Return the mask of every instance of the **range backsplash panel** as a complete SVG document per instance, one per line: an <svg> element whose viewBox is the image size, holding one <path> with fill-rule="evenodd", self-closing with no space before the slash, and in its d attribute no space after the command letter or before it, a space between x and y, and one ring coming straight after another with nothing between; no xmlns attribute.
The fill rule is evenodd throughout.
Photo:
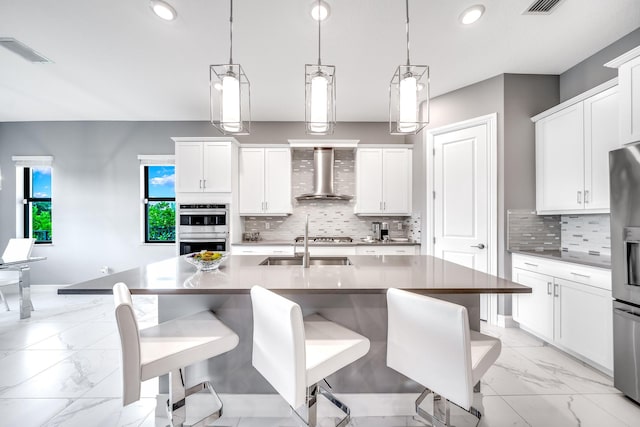
<svg viewBox="0 0 640 427"><path fill-rule="evenodd" d="M313 151L305 149L293 149L292 154L292 182L293 214L286 217L244 217L244 232L259 232L263 240L291 240L303 234L306 213L310 215L309 222L309 236L347 236L357 239L371 235L371 223L375 221L389 223L389 237L412 237L419 236L419 222L410 217L383 216L379 217L358 217L354 213L356 185L355 178L355 151L335 149L334 178L334 189L336 194L353 195L353 199L348 201L308 200L297 201L294 197L313 191ZM401 231L397 228L401 223Z"/></svg>

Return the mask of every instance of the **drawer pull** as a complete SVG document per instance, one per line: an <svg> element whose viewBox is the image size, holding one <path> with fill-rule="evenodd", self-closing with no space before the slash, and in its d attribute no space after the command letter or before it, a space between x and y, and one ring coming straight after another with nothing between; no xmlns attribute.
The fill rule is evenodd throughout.
<svg viewBox="0 0 640 427"><path fill-rule="evenodd" d="M583 277L589 279L590 279L590 276L588 275L581 274L573 272L571 272L571 274L576 276Z"/></svg>
<svg viewBox="0 0 640 427"><path fill-rule="evenodd" d="M537 269L538 265L526 262L524 264L532 267L536 267Z"/></svg>

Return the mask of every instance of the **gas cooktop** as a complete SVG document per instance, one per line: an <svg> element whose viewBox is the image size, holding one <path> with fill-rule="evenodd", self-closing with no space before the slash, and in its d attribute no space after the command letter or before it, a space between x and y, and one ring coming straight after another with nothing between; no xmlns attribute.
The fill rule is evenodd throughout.
<svg viewBox="0 0 640 427"><path fill-rule="evenodd" d="M334 244L347 243L352 243L353 239L350 237L344 237L324 236L319 237L309 237L309 242L318 243ZM304 242L304 236L299 236L295 238L295 242L298 243Z"/></svg>

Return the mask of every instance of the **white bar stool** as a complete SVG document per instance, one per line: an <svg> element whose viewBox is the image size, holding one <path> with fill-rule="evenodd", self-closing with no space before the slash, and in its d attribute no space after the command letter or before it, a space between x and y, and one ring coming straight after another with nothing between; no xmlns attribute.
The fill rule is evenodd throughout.
<svg viewBox="0 0 640 427"><path fill-rule="evenodd" d="M19 261L28 259L30 256L35 242L35 238L10 238L10 239L2 255L2 261L5 262ZM18 272L15 277L7 278L0 278L0 287L9 285L18 284L20 279L19 280ZM7 300L0 289L0 298L3 302L7 311L10 310ZM31 303L31 310L34 310L32 302ZM27 266L23 268L29 268Z"/></svg>
<svg viewBox="0 0 640 427"><path fill-rule="evenodd" d="M317 426L317 412L316 401L318 394L323 395L347 415L337 423L338 427L346 426L350 419L350 410L326 389L320 387L318 383L326 377L367 354L371 343L366 337L315 314L303 318L301 309L299 305L273 292L255 285L251 290L253 317L253 348L252 361L253 365L287 402L299 418L307 425L313 427ZM304 405L307 409L307 420L295 410Z"/></svg>
<svg viewBox="0 0 640 427"><path fill-rule="evenodd" d="M472 405L474 386L499 357L501 349L500 340L469 329L468 313L465 307L441 300L397 289L389 289L387 293L388 319L387 365L427 388L416 401L416 412L430 422L436 422L449 426L450 421L449 400L473 415L477 424L482 416ZM433 417L419 406L429 393L433 393Z"/></svg>
<svg viewBox="0 0 640 427"><path fill-rule="evenodd" d="M122 354L123 392L123 406L140 400L141 382L165 374L169 374L170 390L167 402L167 413L173 426L184 426L187 420L186 397L203 390L209 390L215 402L216 410L193 423L188 425L204 425L220 417L222 413L222 403L208 380L186 389L184 370L186 366L205 360L229 351L236 347L239 341L238 336L223 323L209 310L171 320L152 327L140 330L134 313L130 291L124 283L117 283L113 288L116 318L121 341Z"/></svg>

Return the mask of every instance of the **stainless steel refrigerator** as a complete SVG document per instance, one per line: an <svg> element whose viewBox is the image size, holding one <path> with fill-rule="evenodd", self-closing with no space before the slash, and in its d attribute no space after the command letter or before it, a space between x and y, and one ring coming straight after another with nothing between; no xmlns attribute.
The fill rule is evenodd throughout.
<svg viewBox="0 0 640 427"><path fill-rule="evenodd" d="M614 385L630 398L640 403L640 142L611 152L609 156L610 166L611 249L612 274L614 353Z"/></svg>

